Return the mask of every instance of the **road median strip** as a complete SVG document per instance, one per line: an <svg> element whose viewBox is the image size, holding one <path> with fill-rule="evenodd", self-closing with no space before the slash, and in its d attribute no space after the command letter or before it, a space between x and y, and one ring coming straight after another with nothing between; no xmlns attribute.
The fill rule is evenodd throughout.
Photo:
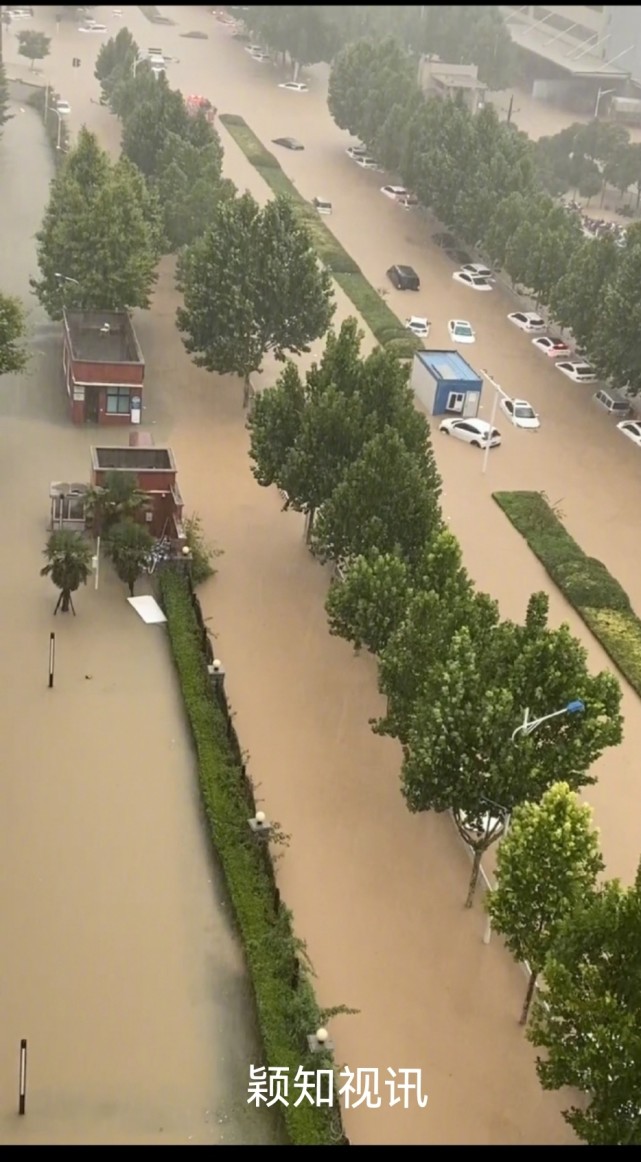
<svg viewBox="0 0 641 1162"><path fill-rule="evenodd" d="M172 653L195 746L201 794L213 848L221 863L243 943L254 992L267 1066L283 1069L291 1084L300 1066L315 1076L317 1070L333 1070L333 1059L328 1052L311 1054L306 1039L340 1010L321 1010L315 998L303 947L293 932L291 913L282 905L275 883L269 850L252 833L247 822L252 815L252 793L230 737L230 722L212 688L193 601L186 579L168 570L159 576L160 596L166 616ZM296 1107L292 1101L281 1110L292 1145L345 1145L339 1106L316 1106L304 1101Z"/></svg>
<svg viewBox="0 0 641 1162"><path fill-rule="evenodd" d="M609 572L603 563L586 555L569 533L542 492L521 492L494 492L493 498L542 564L551 578L589 628L615 665L637 693L641 696L641 620L633 610L628 596L620 584Z"/></svg>
<svg viewBox="0 0 641 1162"><path fill-rule="evenodd" d="M400 321L365 277L355 261L345 250L312 206L300 193L281 167L277 159L262 143L242 117L232 114L222 114L219 120L275 196L285 196L290 198L309 230L319 257L361 316L381 346L390 347L401 357L410 358L421 345L403 326Z"/></svg>

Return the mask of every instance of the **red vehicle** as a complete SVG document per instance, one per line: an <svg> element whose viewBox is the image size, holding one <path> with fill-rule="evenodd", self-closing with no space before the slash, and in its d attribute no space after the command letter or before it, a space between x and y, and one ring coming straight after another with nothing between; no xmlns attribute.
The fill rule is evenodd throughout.
<svg viewBox="0 0 641 1162"><path fill-rule="evenodd" d="M200 113L204 113L209 122L213 123L217 114L217 110L209 99L203 96L197 95L191 95L186 98L186 106L188 113L192 116L196 116Z"/></svg>

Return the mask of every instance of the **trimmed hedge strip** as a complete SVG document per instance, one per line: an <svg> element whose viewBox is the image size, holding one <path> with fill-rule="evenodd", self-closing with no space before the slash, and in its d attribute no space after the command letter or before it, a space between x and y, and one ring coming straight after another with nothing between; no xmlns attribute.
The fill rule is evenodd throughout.
<svg viewBox="0 0 641 1162"><path fill-rule="evenodd" d="M286 196L291 199L310 232L320 259L350 299L369 327L380 346L392 346L400 358L410 358L421 345L401 324L397 317L367 280L356 263L340 244L309 202L305 200L282 169L277 159L259 140L242 117L232 114L222 114L219 119L250 162L276 196Z"/></svg>
<svg viewBox="0 0 641 1162"><path fill-rule="evenodd" d="M166 617L171 648L196 749L201 793L215 851L221 863L243 941L254 992L267 1065L287 1068L291 1082L300 1066L307 1070L333 1069L331 1054L310 1054L306 1038L322 1024L324 1016L316 1001L309 974L300 959L301 946L293 934L291 914L280 902L268 848L251 835L247 821L255 811L254 796L238 756L238 745L223 693L218 700L213 692L196 611L197 601L184 578L168 569L158 576L160 594ZM298 1107L290 1104L281 1111L293 1145L346 1145L338 1106L318 1108L305 1102Z"/></svg>
<svg viewBox="0 0 641 1162"><path fill-rule="evenodd" d="M641 695L641 620L632 609L629 598L620 584L600 561L587 556L570 535L541 492L495 492L494 499L543 565L550 576L578 613L603 647L610 658L637 693Z"/></svg>

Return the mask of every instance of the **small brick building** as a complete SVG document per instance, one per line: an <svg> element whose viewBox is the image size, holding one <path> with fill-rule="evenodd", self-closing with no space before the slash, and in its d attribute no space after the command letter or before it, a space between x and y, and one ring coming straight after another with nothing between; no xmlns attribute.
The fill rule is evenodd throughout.
<svg viewBox="0 0 641 1162"><path fill-rule="evenodd" d="M148 502L142 519L154 537L166 536L177 542L184 542L184 533L182 525L184 503L177 484L177 471L172 449L137 445L133 446L91 447L91 486L104 486L107 478L111 473L120 472L135 476L138 489L146 494Z"/></svg>
<svg viewBox="0 0 641 1162"><path fill-rule="evenodd" d="M131 320L126 312L65 311L63 317L63 371L73 422L112 425L138 424L141 420L145 364Z"/></svg>

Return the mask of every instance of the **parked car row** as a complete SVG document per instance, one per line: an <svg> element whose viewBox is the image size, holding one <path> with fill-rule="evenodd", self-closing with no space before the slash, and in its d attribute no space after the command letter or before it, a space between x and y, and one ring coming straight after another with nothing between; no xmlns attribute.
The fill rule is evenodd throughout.
<svg viewBox="0 0 641 1162"><path fill-rule="evenodd" d="M548 334L545 320L535 311L514 311L507 314L508 321L529 336L534 347L554 361L555 367L565 376L576 383L596 383L598 378L594 368L583 359L572 357L573 352L566 342ZM471 290L487 293L495 288L495 270L482 263L472 261L467 253L459 248L453 234L442 232L432 238L460 267L451 274L454 281ZM439 426L440 432L476 447L485 449L499 447L503 439L498 429L486 421L476 418L456 418L443 419ZM510 397L500 389L499 407L512 425L522 430L537 431L542 427L540 418L528 400ZM420 277L413 267L403 264L396 264L387 269L387 277L397 290L421 291ZM612 414L629 415L630 407L628 398L613 390L599 389L592 398L603 408ZM467 320L454 319L448 321L448 330L451 340L456 343L471 344L477 339L474 329ZM407 208L418 204L418 200L406 187L387 183L379 191L388 199ZM362 168L377 171L383 169L363 144L354 144L346 149L346 154ZM418 338L429 338L431 323L425 316L412 315L405 320L405 328ZM641 448L641 422L624 420L616 426L626 437ZM323 200L314 199L315 205Z"/></svg>

